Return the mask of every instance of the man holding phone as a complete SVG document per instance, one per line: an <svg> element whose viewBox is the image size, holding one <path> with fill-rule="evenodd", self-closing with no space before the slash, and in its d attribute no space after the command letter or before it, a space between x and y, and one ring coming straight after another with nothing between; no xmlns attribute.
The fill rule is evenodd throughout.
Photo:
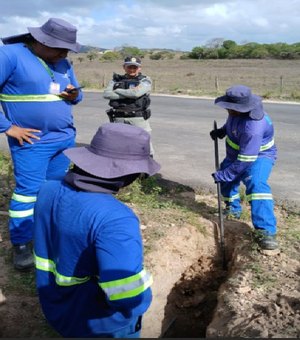
<svg viewBox="0 0 300 340"><path fill-rule="evenodd" d="M75 93L81 89L85 87L84 86L80 86L78 87L70 88L66 88L64 91L68 93Z"/></svg>
<svg viewBox="0 0 300 340"><path fill-rule="evenodd" d="M73 123L72 107L83 99L72 65L66 58L69 51L79 52L80 46L76 41L77 28L64 20L56 18L51 18L40 27L28 27L29 33L3 38L4 46L0 47L0 99L4 114L0 114L0 133L6 133L14 167L14 174L16 186L11 199L9 210L9 223L10 237L14 251L14 265L16 269L23 270L30 269L34 265L32 253L33 219L36 196L42 183L46 180L63 178L69 166L69 159L62 153L65 149L74 146L76 130Z"/></svg>

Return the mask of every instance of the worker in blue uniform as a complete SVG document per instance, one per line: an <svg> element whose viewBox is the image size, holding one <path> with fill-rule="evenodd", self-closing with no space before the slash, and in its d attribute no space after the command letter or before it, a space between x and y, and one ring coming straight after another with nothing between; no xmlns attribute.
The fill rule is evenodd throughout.
<svg viewBox="0 0 300 340"><path fill-rule="evenodd" d="M215 104L227 110L229 115L226 122L220 129L210 131L212 139L226 137L226 156L220 166L219 170L212 174L216 183L220 182L222 195L226 205L225 215L239 218L241 214L240 194L239 193L240 183L243 182L246 188L246 197L251 205L251 216L253 225L256 231L256 238L260 247L264 249L272 250L278 248L278 243L276 239L277 228L276 227L276 218L274 214L274 201L268 181L270 175L277 156L277 149L274 142L274 127L268 114L264 111L261 98L253 93L249 87L242 85L235 85L228 89L225 95L215 99Z"/></svg>
<svg viewBox="0 0 300 340"><path fill-rule="evenodd" d="M15 186L9 209L9 223L10 237L14 251L14 265L16 269L25 270L34 266L32 250L33 216L37 193L42 183L48 179L63 178L69 166L69 159L61 153L65 149L74 145L76 131L73 123L72 106L82 100L82 91L76 90L78 83L72 66L66 58L69 51L79 52L80 45L76 41L77 28L62 19L50 18L42 27L29 27L27 33L16 36L2 38L4 45L0 49L0 99L4 114L0 113L0 132L5 133L7 137L14 168Z"/></svg>
<svg viewBox="0 0 300 340"><path fill-rule="evenodd" d="M152 297L151 289L152 277L143 265L143 247L138 218L133 211L114 196L120 189L130 184L142 174L153 175L160 169L160 165L150 157L150 136L143 128L121 123L106 123L98 129L89 146L66 149L65 154L75 165L66 175L63 181L49 181L42 186L39 192L35 210L34 254L35 252L37 290L44 315L52 327L64 337L101 337L130 338L139 337L142 317L150 305Z"/></svg>

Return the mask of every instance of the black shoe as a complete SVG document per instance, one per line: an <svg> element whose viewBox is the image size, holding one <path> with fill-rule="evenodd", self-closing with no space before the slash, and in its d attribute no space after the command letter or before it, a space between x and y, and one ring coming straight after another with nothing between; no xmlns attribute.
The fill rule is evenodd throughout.
<svg viewBox="0 0 300 340"><path fill-rule="evenodd" d="M268 250L273 250L278 249L278 243L275 235L262 235L257 241L258 244L261 249Z"/></svg>
<svg viewBox="0 0 300 340"><path fill-rule="evenodd" d="M27 270L33 267L34 265L34 260L32 251L31 247L31 243L27 243L27 244L18 245L14 245L14 255L13 262L15 269L20 270Z"/></svg>

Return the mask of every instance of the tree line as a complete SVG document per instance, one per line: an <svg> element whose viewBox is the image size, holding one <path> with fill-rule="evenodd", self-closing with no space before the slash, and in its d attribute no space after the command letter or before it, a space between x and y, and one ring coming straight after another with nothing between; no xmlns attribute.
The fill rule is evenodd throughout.
<svg viewBox="0 0 300 340"><path fill-rule="evenodd" d="M189 52L182 52L179 59L291 59L300 59L300 42L291 44L283 43L261 44L253 42L238 44L232 40L225 40L221 38L213 39L203 46L196 46ZM121 59L125 56L130 55L138 56L142 58L148 55L151 60L173 59L176 55L174 51L165 49L155 50L140 49L134 46L123 46L112 50L102 52L100 59L99 56L99 50L92 49L86 50L87 58L91 61L98 58L103 61L111 61Z"/></svg>
<svg viewBox="0 0 300 340"><path fill-rule="evenodd" d="M208 45L195 47L183 57L194 59L300 59L300 42L292 44L282 43L262 44L251 42L239 45L234 40L225 40L213 39Z"/></svg>

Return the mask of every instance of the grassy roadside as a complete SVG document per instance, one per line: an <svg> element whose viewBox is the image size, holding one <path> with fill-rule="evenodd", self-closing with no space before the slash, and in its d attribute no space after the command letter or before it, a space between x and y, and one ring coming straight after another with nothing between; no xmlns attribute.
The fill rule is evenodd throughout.
<svg viewBox="0 0 300 340"><path fill-rule="evenodd" d="M188 224L194 227L202 234L206 233L205 221L215 221L217 214L217 201L215 195L208 195L200 192L196 192L191 188L162 179L160 175L137 181L130 186L121 190L118 194L118 198L132 208L140 218L143 237L145 241L145 257L155 249L157 241L164 238L174 227L181 228ZM26 337L45 337L54 338L58 336L46 323L41 312L35 291L34 271L25 275L15 271L11 265L11 251L7 226L7 215L1 215L0 232L3 240L0 244L0 266L2 272L0 276L0 287L9 300L7 316L3 314L0 324L0 336L5 337ZM267 294L271 290L281 291L282 279L279 275L282 270L280 261L274 264L262 257L257 250L256 244L250 240L250 244L245 256L250 260L241 267L242 275L251 274L249 285L252 291L261 294ZM291 210L285 206L276 206L276 215L278 219L279 240L282 251L289 263L289 258L300 262L300 216L299 212ZM1 211L6 212L13 185L12 170L9 155L0 153ZM249 206L243 201L244 210L241 221L245 225L250 223L250 215ZM234 288L240 289L240 276L234 276L229 279L230 287L228 291ZM1 322L7 322L13 327L17 328L15 333L7 333L1 334L1 329L7 330L7 325L2 328ZM232 308L234 299L239 295L228 296L224 300L228 309ZM0 314L5 312L5 304L0 309ZM239 233L239 227L234 232ZM20 309L24 308L24 315ZM18 323L18 319L24 322ZM299 269L293 268L294 272Z"/></svg>
<svg viewBox="0 0 300 340"><path fill-rule="evenodd" d="M151 77L153 84L151 93L164 94L198 96L208 96L213 98L224 93L226 89L234 84L243 84L252 88L253 92L261 96L265 99L276 99L282 101L300 101L300 60L230 60L181 60L177 57L173 59L157 60L152 60L145 56L142 65L142 73ZM107 85L112 76L113 72L122 73L122 60L107 62L102 62L97 59L90 61L86 58L86 55L72 55L71 57L77 77L80 83L88 88L103 90Z"/></svg>

